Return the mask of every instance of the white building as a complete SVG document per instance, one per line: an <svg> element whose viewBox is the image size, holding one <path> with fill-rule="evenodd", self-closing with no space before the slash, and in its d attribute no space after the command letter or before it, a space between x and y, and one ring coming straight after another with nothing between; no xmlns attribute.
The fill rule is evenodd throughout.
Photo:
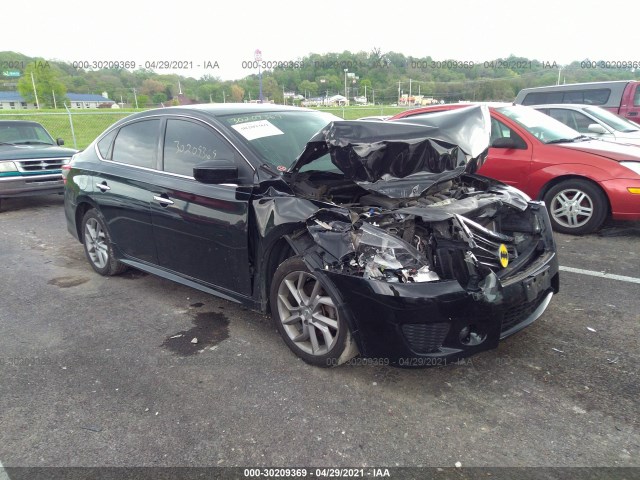
<svg viewBox="0 0 640 480"><path fill-rule="evenodd" d="M67 93L66 96L70 103L69 107L76 109L97 108L102 105L112 106L115 102L107 97L106 91L103 95ZM33 109L37 108L35 102L27 102L17 91L0 91L0 110L12 110ZM59 107L62 107L61 102L58 102Z"/></svg>

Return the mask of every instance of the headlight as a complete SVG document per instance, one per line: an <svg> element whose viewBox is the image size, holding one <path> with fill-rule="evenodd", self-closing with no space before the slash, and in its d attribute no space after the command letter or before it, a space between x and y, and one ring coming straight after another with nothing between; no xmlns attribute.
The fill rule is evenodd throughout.
<svg viewBox="0 0 640 480"><path fill-rule="evenodd" d="M638 175L640 175L640 162L632 161L622 161L624 162L620 162L620 165L627 168L631 170Z"/></svg>
<svg viewBox="0 0 640 480"><path fill-rule="evenodd" d="M6 162L0 162L0 173L7 172L13 172L18 171L18 170L14 162L8 161Z"/></svg>
<svg viewBox="0 0 640 480"><path fill-rule="evenodd" d="M428 264L421 258L421 254L411 245L377 227L364 223L357 233L354 242L356 256L353 262L364 269L364 278L383 280L391 283L426 282L439 280L438 275L430 269Z"/></svg>

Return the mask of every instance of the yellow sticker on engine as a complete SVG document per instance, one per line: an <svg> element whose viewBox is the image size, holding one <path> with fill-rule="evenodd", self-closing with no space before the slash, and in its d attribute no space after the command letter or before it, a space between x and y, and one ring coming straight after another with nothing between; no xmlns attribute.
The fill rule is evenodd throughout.
<svg viewBox="0 0 640 480"><path fill-rule="evenodd" d="M505 244L500 244L498 255L500 262L501 266L504 268L508 267L509 261L509 254L507 248Z"/></svg>

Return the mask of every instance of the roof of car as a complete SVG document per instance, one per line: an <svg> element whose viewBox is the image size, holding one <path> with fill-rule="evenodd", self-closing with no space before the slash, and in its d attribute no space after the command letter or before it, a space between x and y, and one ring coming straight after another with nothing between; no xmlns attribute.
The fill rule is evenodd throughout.
<svg viewBox="0 0 640 480"><path fill-rule="evenodd" d="M441 104L419 107L412 109L406 110L393 116L392 118L398 120L401 118L405 118L414 115L418 115L422 113L447 111L455 109L483 105L491 109L495 108L515 106L514 104L505 102L460 102L458 103Z"/></svg>
<svg viewBox="0 0 640 480"><path fill-rule="evenodd" d="M596 105L578 104L570 104L562 103L560 104L541 104L531 105L529 106L536 109L543 108L558 108L579 109L592 108L596 107L597 108L602 108Z"/></svg>
<svg viewBox="0 0 640 480"><path fill-rule="evenodd" d="M151 110L147 112L164 113L170 113L174 111L177 113L187 111L198 111L209 115L218 116L233 114L244 114L264 112L301 111L316 111L314 110L305 108L267 103L260 104L256 103L214 103L210 104L198 104L182 106L168 107Z"/></svg>

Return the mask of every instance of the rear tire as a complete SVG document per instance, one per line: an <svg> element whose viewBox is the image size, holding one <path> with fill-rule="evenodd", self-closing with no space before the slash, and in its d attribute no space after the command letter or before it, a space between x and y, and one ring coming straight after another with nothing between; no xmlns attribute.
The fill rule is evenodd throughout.
<svg viewBox="0 0 640 480"><path fill-rule="evenodd" d="M588 180L576 179L569 179L561 182L549 189L543 198L548 210L554 231L567 234L580 235L593 232L601 226L608 214L608 203L605 195L600 188Z"/></svg>
<svg viewBox="0 0 640 480"><path fill-rule="evenodd" d="M333 367L345 362L357 355L358 351L345 319L340 316L336 306L337 301L324 287L313 273L309 271L301 257L292 257L281 264L276 271L271 286L270 302L273 321L286 344L294 353L308 363L320 367Z"/></svg>
<svg viewBox="0 0 640 480"><path fill-rule="evenodd" d="M82 220L82 240L86 256L93 269L101 275L106 276L118 275L126 270L127 266L116 260L113 249L113 244L104 220L100 214L94 209L90 209L85 214Z"/></svg>

